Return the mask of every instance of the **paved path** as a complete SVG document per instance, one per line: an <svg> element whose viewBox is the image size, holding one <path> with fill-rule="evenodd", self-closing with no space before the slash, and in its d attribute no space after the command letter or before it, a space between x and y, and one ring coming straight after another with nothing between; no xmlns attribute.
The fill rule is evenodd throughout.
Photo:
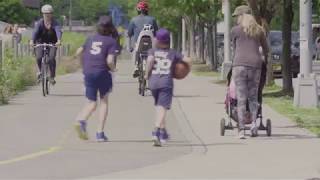
<svg viewBox="0 0 320 180"><path fill-rule="evenodd" d="M273 137L266 137L265 132L261 132L259 138L240 140L235 138L236 131L228 131L225 137L220 137L220 119L226 116L223 103L225 94L225 86L213 84L210 78L191 76L187 79L176 83L175 96L173 107L168 116L168 125L172 138L168 145L162 148L151 147L150 134L153 124L153 110L151 97L138 97L137 92L137 85L135 80L130 77L132 69L129 61L120 61L120 71L117 75L115 88L110 100L111 108L107 126L107 133L111 141L107 143L94 143L95 128L97 123L95 115L91 120L89 129L92 141L86 142L78 140L72 128L75 116L85 101L83 94L82 77L80 73L72 74L58 78L58 83L49 98L42 98L39 87L34 87L14 98L9 106L0 106L0 179L18 178L76 179L135 178L240 178L244 179L253 178L272 178L276 179L285 178L306 179L320 176L320 140L306 130L298 128L286 118L276 113L268 107L264 105L264 115L272 120L273 128Z"/></svg>

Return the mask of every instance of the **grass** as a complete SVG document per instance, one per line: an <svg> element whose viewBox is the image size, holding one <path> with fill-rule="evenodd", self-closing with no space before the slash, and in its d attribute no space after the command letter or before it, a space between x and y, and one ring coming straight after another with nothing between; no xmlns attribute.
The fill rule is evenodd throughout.
<svg viewBox="0 0 320 180"><path fill-rule="evenodd" d="M12 50L6 50L5 55L6 55L3 61L2 66L2 70L0 70L0 104L7 104L10 98L15 95L19 92L25 90L27 86L35 85L36 79L36 75L37 69L35 63L35 57L25 57L14 60ZM57 74L61 75L74 72L78 70L80 66L79 60L75 59L71 57L63 57L60 61L57 70ZM63 35L63 44L71 44L70 54L75 53L76 49L81 46L84 42L86 37L82 34L71 32L65 32ZM27 38L23 38L23 42L27 42Z"/></svg>
<svg viewBox="0 0 320 180"><path fill-rule="evenodd" d="M73 32L64 32L62 38L62 43L65 44L70 44L71 46L70 53L73 54L74 54L77 49L84 44L85 40L86 40L86 36L84 34Z"/></svg>
<svg viewBox="0 0 320 180"><path fill-rule="evenodd" d="M80 63L79 59L76 59L72 57L72 56L79 47L83 44L84 44L86 37L84 34L73 32L64 32L63 34L62 41L63 39L63 44L70 44L71 48L70 50L70 54L71 56L61 58L61 59L59 62L57 69L57 73L58 75L62 75L75 72L80 68Z"/></svg>
<svg viewBox="0 0 320 180"><path fill-rule="evenodd" d="M192 71L194 75L198 76L215 77L219 77L220 75L220 73L215 71L212 71L209 66L205 64L193 63L192 67Z"/></svg>
<svg viewBox="0 0 320 180"><path fill-rule="evenodd" d="M308 129L319 137L320 137L320 108L306 109L302 108L298 108L293 105L293 97L289 96L286 96L282 93L281 88L275 85L271 85L273 86L269 86L264 89L264 102L270 106L272 108L279 113L287 117L297 123L298 126L304 128Z"/></svg>
<svg viewBox="0 0 320 180"><path fill-rule="evenodd" d="M7 51L6 53L6 57L4 58L2 66L2 70L0 70L0 104L7 104L9 100L9 98L21 91L26 89L27 86L35 85L36 79L35 75L36 71L35 62L33 58L29 57L25 57L15 60L14 60L11 52Z"/></svg>
<svg viewBox="0 0 320 180"><path fill-rule="evenodd" d="M62 57L57 68L57 73L58 75L62 75L70 73L73 73L80 69L80 60L76 58L70 57L71 56L67 57Z"/></svg>

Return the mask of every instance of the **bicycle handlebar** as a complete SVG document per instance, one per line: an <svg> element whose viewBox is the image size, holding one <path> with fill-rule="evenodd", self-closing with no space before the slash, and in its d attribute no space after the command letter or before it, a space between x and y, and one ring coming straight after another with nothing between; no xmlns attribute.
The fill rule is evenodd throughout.
<svg viewBox="0 0 320 180"><path fill-rule="evenodd" d="M53 44L48 44L44 43L42 44L37 44L33 46L34 48L41 47L59 47Z"/></svg>

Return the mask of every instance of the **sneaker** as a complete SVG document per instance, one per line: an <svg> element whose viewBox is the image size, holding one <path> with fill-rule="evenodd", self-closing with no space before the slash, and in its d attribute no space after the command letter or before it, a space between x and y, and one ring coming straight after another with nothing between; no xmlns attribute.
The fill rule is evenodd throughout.
<svg viewBox="0 0 320 180"><path fill-rule="evenodd" d="M133 74L133 78L135 78L139 77L139 70L135 70Z"/></svg>
<svg viewBox="0 0 320 180"><path fill-rule="evenodd" d="M251 132L251 137L257 137L258 135L258 129L259 128L255 127L250 130Z"/></svg>
<svg viewBox="0 0 320 180"><path fill-rule="evenodd" d="M37 76L36 74L37 78L37 83L40 83L41 79L41 72L37 72Z"/></svg>
<svg viewBox="0 0 320 180"><path fill-rule="evenodd" d="M83 121L77 121L79 122L75 124L75 129L77 133L79 138L83 140L87 140L89 139L88 136L86 129L87 125L86 121L82 120Z"/></svg>
<svg viewBox="0 0 320 180"><path fill-rule="evenodd" d="M154 144L152 145L157 146L161 146L160 135L160 128L156 128L152 133L153 141Z"/></svg>
<svg viewBox="0 0 320 180"><path fill-rule="evenodd" d="M245 131L244 130L240 130L238 136L239 139L246 139L245 136Z"/></svg>
<svg viewBox="0 0 320 180"><path fill-rule="evenodd" d="M50 78L50 82L53 86L54 84L55 86L56 82L54 78Z"/></svg>
<svg viewBox="0 0 320 180"><path fill-rule="evenodd" d="M159 136L159 140L160 138L161 143L166 143L169 139L169 134L168 134L166 129L164 128L165 129L160 129Z"/></svg>
<svg viewBox="0 0 320 180"><path fill-rule="evenodd" d="M107 142L108 140L109 139L105 136L104 132L100 132L99 134L97 131L96 136L97 143L98 142Z"/></svg>

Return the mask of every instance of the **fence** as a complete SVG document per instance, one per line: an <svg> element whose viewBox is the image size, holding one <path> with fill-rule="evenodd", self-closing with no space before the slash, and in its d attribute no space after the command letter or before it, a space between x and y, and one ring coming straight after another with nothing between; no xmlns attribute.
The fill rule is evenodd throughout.
<svg viewBox="0 0 320 180"><path fill-rule="evenodd" d="M12 49L13 51L14 59L16 59L27 56L34 56L34 48L33 48L28 44L18 43L18 42L15 36L13 36L11 41L5 40L1 40L0 38L0 68L2 68L2 64L5 56L6 50L7 49ZM58 63L63 56L67 56L70 55L70 44L66 44L59 47L58 46L56 59Z"/></svg>

